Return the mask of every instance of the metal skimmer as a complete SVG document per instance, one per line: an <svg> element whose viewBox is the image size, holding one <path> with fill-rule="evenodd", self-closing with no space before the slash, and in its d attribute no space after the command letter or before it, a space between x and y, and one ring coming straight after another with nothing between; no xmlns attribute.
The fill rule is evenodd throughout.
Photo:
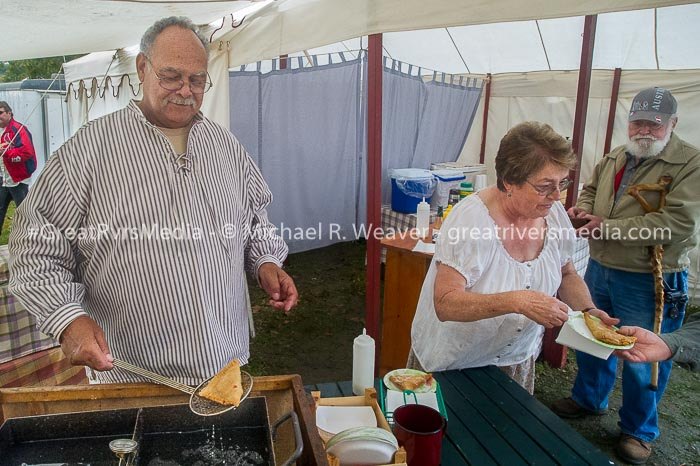
<svg viewBox="0 0 700 466"><path fill-rule="evenodd" d="M112 362L115 366L146 378L160 384L165 385L183 392L190 395L189 406L191 411L196 414L202 416L211 416L218 415L236 408L236 406L230 405L223 405L203 397L199 396L200 391L207 385L211 378L207 379L194 388L158 374L115 358ZM251 391L253 384L253 377L248 373L241 370L241 374L243 393L241 398L241 402L247 398Z"/></svg>

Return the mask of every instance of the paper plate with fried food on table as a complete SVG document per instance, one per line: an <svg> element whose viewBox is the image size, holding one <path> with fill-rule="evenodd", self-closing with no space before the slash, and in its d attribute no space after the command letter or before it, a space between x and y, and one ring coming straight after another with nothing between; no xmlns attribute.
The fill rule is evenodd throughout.
<svg viewBox="0 0 700 466"><path fill-rule="evenodd" d="M383 379L385 385L389 390L400 391L404 391L408 390L417 393L435 392L437 388L437 382L432 375L422 371L413 369L396 369L386 374Z"/></svg>
<svg viewBox="0 0 700 466"><path fill-rule="evenodd" d="M627 336L620 333L616 327L606 325L596 317L591 315L587 312L582 313L582 314L571 319L571 325L575 331L598 344L613 349L631 349L636 341L636 337Z"/></svg>

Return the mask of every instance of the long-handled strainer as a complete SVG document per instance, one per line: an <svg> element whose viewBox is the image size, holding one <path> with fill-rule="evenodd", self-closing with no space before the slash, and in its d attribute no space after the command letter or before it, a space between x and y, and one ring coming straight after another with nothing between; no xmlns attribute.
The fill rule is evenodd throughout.
<svg viewBox="0 0 700 466"><path fill-rule="evenodd" d="M201 416L211 416L218 415L236 408L234 405L223 405L203 397L199 396L199 392L204 388L211 379L211 377L194 388L188 385L180 383L174 380L155 373L115 358L113 361L114 366L144 377L157 383L162 384L186 393L190 395L189 406L192 412ZM241 402L247 398L251 391L253 384L253 379L251 375L245 371L241 371L241 378L243 393L241 397Z"/></svg>

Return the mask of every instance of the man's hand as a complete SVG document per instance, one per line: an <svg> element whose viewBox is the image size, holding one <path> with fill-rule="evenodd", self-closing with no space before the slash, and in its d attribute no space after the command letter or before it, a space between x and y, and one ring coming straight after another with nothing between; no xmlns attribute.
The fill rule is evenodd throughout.
<svg viewBox="0 0 700 466"><path fill-rule="evenodd" d="M285 313L289 312L297 303L298 295L295 285L291 277L274 263L267 262L261 265L258 270L258 276L261 286L270 297L269 304L276 309L284 310Z"/></svg>
<svg viewBox="0 0 700 466"><path fill-rule="evenodd" d="M584 218L588 213L588 212L581 208L575 206L568 208L567 213L570 218Z"/></svg>
<svg viewBox="0 0 700 466"><path fill-rule="evenodd" d="M538 291L516 291L516 308L520 310L519 312L535 322L548 328L558 327L564 324L568 319L568 305L555 298Z"/></svg>
<svg viewBox="0 0 700 466"><path fill-rule="evenodd" d="M576 232L580 237L584 238L588 238L594 235L599 235L603 218L589 214L586 214L582 216L576 218L583 218L588 220L588 223L587 223L576 230Z"/></svg>
<svg viewBox="0 0 700 466"><path fill-rule="evenodd" d="M84 365L96 370L101 371L111 370L113 368L112 359L103 331L99 326L92 318L85 316L81 316L71 322L61 335L60 341L63 352L72 365Z"/></svg>
<svg viewBox="0 0 700 466"><path fill-rule="evenodd" d="M670 349L666 344L659 336L648 330L639 327L625 326L619 329L619 333L630 336L635 336L637 340L632 348L628 350L616 350L614 354L623 359L633 362L647 362L664 361L672 357L672 353Z"/></svg>

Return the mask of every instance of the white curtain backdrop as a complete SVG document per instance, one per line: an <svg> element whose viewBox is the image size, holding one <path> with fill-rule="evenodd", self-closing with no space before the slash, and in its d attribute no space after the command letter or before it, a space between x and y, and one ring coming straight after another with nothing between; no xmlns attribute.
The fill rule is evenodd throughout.
<svg viewBox="0 0 700 466"><path fill-rule="evenodd" d="M426 89L420 77L412 76L408 73L403 73L397 67L400 63L384 57L384 72L382 78L383 93L382 98L382 184L382 204L389 204L391 197L391 191L388 171L392 169L410 167L415 151L421 117L426 103Z"/></svg>
<svg viewBox="0 0 700 466"><path fill-rule="evenodd" d="M422 69L384 57L383 89L382 202L388 204L391 198L389 170L399 168L429 168L432 162L456 161L470 129L481 94L481 80L460 77L434 72L431 78L425 80L421 78Z"/></svg>
<svg viewBox="0 0 700 466"><path fill-rule="evenodd" d="M472 125L480 99L483 81L479 79L469 79L441 74L433 76L433 79L425 84L426 94L426 105L422 112L418 135L411 166L428 168L432 162L455 161L460 153Z"/></svg>
<svg viewBox="0 0 700 466"><path fill-rule="evenodd" d="M231 128L260 168L276 199L269 209L270 220L281 228L293 252L355 238L356 226L364 222L366 179L366 129L364 90L360 78L367 60L360 58L319 66L318 58L313 56L313 67L304 67L305 58L293 58L288 69L278 71L276 60L271 72L263 73L261 63L230 73L230 114ZM480 81L475 79L453 79L437 73L434 80L423 82L419 69L385 58L383 89L382 197L385 204L390 201L389 168L429 168L431 162L455 161L468 133L481 92ZM339 234L307 239L296 238L294 233L331 222L338 225Z"/></svg>
<svg viewBox="0 0 700 466"><path fill-rule="evenodd" d="M235 71L230 73L231 130L238 137L262 172L276 200L268 207L269 218L280 230L293 253L354 238L353 225L356 217L357 181L361 147L360 90L361 58L328 65L309 68L293 67L264 74L257 71Z"/></svg>

